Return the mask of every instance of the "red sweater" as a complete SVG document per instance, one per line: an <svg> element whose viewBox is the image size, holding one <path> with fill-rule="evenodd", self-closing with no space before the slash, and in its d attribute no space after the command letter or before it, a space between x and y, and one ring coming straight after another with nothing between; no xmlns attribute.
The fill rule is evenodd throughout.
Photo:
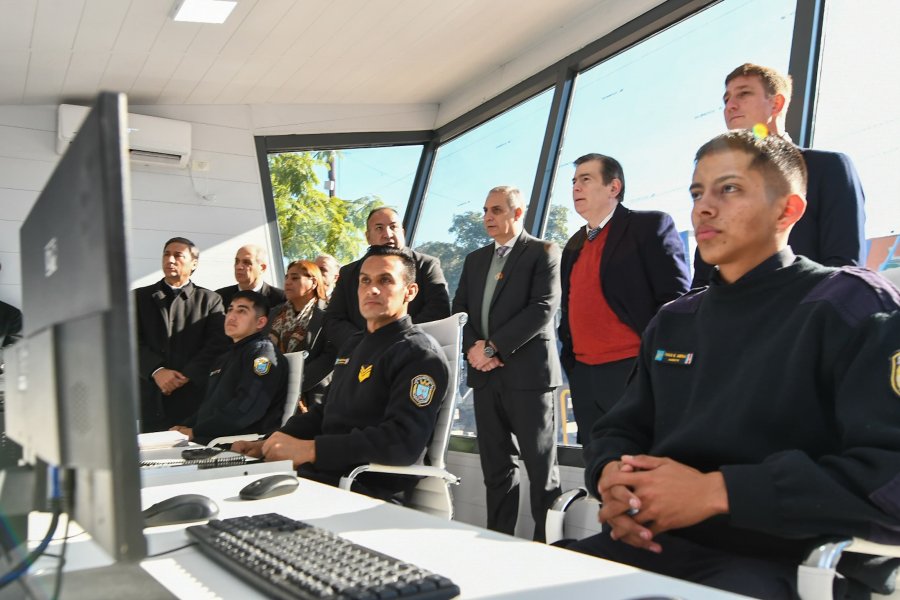
<svg viewBox="0 0 900 600"><path fill-rule="evenodd" d="M593 241L586 240L570 274L569 305L569 323L572 336L573 350L577 361L590 365L603 364L637 356L640 345L640 335L621 321L608 304L602 292L600 281L602 266L602 254L608 235L609 228L605 226Z"/></svg>

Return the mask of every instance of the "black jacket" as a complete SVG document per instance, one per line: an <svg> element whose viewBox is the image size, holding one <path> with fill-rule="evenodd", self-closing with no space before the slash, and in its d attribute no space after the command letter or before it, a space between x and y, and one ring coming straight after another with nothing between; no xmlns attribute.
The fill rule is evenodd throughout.
<svg viewBox="0 0 900 600"><path fill-rule="evenodd" d="M170 308L168 297L170 289L163 279L155 284L135 290L137 321L142 424L142 431L163 430L182 423L196 412L202 402L212 361L224 351L231 342L224 332L224 319L221 297L213 291L188 283L173 300ZM152 378L152 372L161 367L178 370L191 380L167 397L163 395Z"/></svg>
<svg viewBox="0 0 900 600"><path fill-rule="evenodd" d="M270 309L282 304L286 300L285 295L283 290L279 288L271 286L264 281L259 292L268 299ZM239 291L239 286L236 284L215 290L221 296L223 304L223 308L226 312L234 295Z"/></svg>
<svg viewBox="0 0 900 600"><path fill-rule="evenodd" d="M214 362L210 372L204 400L195 416L183 424L193 428L194 442L205 444L216 437L249 433L267 434L280 427L285 405L289 367L283 355L277 350L264 332L260 332L237 342Z"/></svg>
<svg viewBox="0 0 900 600"><path fill-rule="evenodd" d="M504 366L486 373L467 366L467 384L474 388L483 387L491 377L500 377L505 387L528 390L547 389L560 385L562 380L553 327L560 296L559 267L560 251L555 243L543 241L523 231L506 258L491 301L489 318L490 340L496 347ZM482 316L482 304L487 276L494 253L494 242L467 255L453 303L453 312L467 312L469 317L463 331L463 351L465 352L477 341L486 338L481 330Z"/></svg>

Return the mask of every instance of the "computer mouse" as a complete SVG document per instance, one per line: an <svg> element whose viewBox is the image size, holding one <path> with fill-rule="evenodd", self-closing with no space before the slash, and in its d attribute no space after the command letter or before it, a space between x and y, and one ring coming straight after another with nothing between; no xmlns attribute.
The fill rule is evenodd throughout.
<svg viewBox="0 0 900 600"><path fill-rule="evenodd" d="M198 521L211 519L218 515L219 509L216 503L208 497L197 494L182 494L159 502L149 507L142 512L145 527L151 527Z"/></svg>
<svg viewBox="0 0 900 600"><path fill-rule="evenodd" d="M239 497L244 500L256 500L269 498L293 492L297 488L299 484L297 477L292 474L275 474L254 481L242 488L239 493Z"/></svg>

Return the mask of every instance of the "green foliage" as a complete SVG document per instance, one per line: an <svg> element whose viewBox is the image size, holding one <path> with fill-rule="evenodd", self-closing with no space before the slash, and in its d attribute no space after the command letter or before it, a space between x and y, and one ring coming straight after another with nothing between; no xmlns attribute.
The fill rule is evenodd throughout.
<svg viewBox="0 0 900 600"><path fill-rule="evenodd" d="M366 196L352 201L330 196L322 189L321 182L316 173L316 168L327 168L327 153L298 152L270 155L269 161L276 211L282 239L282 248L286 260L311 259L321 253L332 254L342 264L352 261L358 256L365 244L365 218L371 210L385 204L376 196Z"/></svg>
<svg viewBox="0 0 900 600"><path fill-rule="evenodd" d="M481 213L473 211L453 215L448 233L455 235L452 242L431 241L420 245L415 250L439 258L445 276L449 286L451 299L455 293L464 264L465 256L473 251L486 245L492 241L485 231ZM544 237L561 245L565 244L568 238L567 227L568 207L552 205Z"/></svg>

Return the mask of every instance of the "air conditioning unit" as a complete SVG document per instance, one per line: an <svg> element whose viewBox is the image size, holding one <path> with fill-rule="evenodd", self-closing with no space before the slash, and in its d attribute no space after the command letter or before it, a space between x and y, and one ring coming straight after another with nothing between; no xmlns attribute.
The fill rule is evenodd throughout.
<svg viewBox="0 0 900 600"><path fill-rule="evenodd" d="M129 134L129 152L132 162L141 165L185 168L189 163L191 151L191 127L190 123L170 119L128 113L127 118ZM60 154L64 153L75 136L90 108L74 105L63 104L59 106L57 150Z"/></svg>

